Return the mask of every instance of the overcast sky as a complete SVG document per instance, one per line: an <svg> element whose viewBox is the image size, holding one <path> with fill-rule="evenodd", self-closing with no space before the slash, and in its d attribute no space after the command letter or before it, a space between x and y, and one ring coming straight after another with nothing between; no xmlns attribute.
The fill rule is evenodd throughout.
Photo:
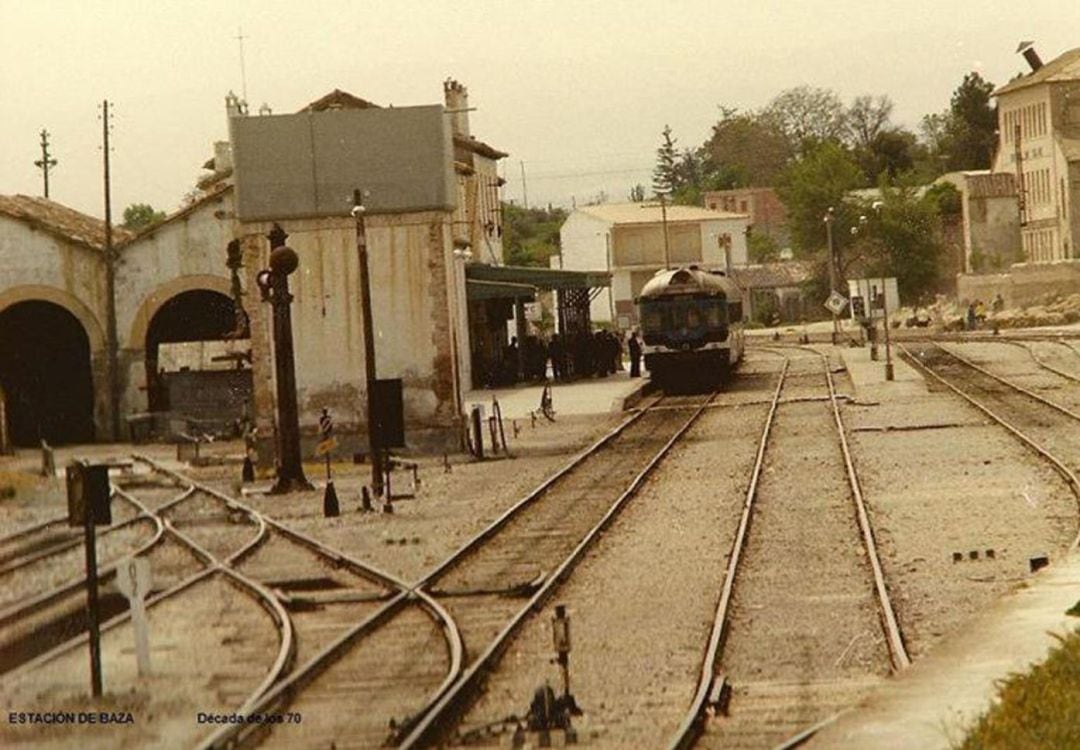
<svg viewBox="0 0 1080 750"><path fill-rule="evenodd" d="M41 195L39 131L47 127L59 166L50 175L51 198L93 215L103 216L100 103L107 97L113 106L113 215L134 201L173 211L193 184L215 141L226 138L224 96L242 90L238 29L243 28L247 97L253 114L264 101L277 113L292 112L336 87L383 105L442 103L442 80L453 76L469 88L473 134L512 155L504 161L507 199L522 199L521 161L526 169L529 204L582 202L602 191L620 201L635 182L647 184L662 128L669 123L681 146L697 146L707 137L720 105L756 109L783 89L803 84L832 88L847 102L858 93L888 94L896 103L895 120L914 129L923 114L942 110L965 73L974 69L998 85L1027 67L1015 50L1020 39L1032 39L1045 62L1080 43L1080 1L926 0L654 1L400 0L393 2L179 0L174 2L103 0L0 0L0 194Z"/></svg>

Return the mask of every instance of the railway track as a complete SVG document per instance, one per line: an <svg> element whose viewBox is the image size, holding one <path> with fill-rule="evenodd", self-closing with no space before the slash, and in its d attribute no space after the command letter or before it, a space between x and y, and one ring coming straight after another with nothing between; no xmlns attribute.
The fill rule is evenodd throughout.
<svg viewBox="0 0 1080 750"><path fill-rule="evenodd" d="M958 395L1005 429L1049 464L1063 477L1076 497L1080 509L1080 483L1073 469L1080 464L1080 431L1075 429L1075 423L1080 420L1080 413L1060 403L993 372L951 348L936 342L923 342L900 346L909 362ZM1080 548L1080 530L1070 545L1070 549ZM1075 517L1072 521L1075 529L1080 523Z"/></svg>
<svg viewBox="0 0 1080 750"><path fill-rule="evenodd" d="M645 408L633 414L505 512L436 569L384 603L365 620L357 623L267 694L256 709L262 711L287 709L306 716L317 711L319 728L276 726L266 736L231 728L214 736L213 746L236 744L295 745L300 731L306 744L346 747L369 747L380 743L411 745L440 723L429 718L435 715L445 717L446 705L456 703L492 659L500 638L504 641L536 598L544 596L569 569L613 512L608 502L591 501L576 507L573 501L612 481L612 465L620 466L627 482L640 473L641 456L648 448L626 449L643 440L654 448L671 440L670 414ZM416 601L446 612L456 634L448 671L432 666L433 639L414 623ZM652 404L679 404L679 398L663 397ZM690 399L691 409L703 405L700 398Z"/></svg>
<svg viewBox="0 0 1080 750"><path fill-rule="evenodd" d="M175 673L178 697L155 709L151 728L181 745L210 746L216 725L198 726L192 719L199 710L248 713L256 702L282 679L298 658L314 652L393 593L404 596L404 584L270 520L239 502L143 459L183 488L164 503L159 496L147 506L119 487L115 492L157 522L161 532L152 547L141 552L152 558L157 589L147 603L153 642L174 638L176 647L189 649L195 673L167 662L162 671ZM17 696L20 680L33 684L34 672L56 671L57 665L79 663L86 634L63 642L4 677L5 692ZM115 651L123 648L124 637L114 637L129 623L126 607L103 625L106 670L114 671ZM272 622L273 643L267 641L265 624L267 614ZM122 665L114 682L125 682ZM80 607L84 598L71 591ZM192 685L204 685L203 692L190 689Z"/></svg>
<svg viewBox="0 0 1080 750"><path fill-rule="evenodd" d="M459 680L430 708L400 742L400 747L413 748L460 741L453 733L489 678L500 666L501 657L523 627L544 605L588 550L674 446L706 410L715 395L682 400L682 407L692 413L684 420L672 420L670 410L658 408L678 404L681 399L664 397L626 422L529 496L530 506L518 505L416 584L440 597L460 624L472 659Z"/></svg>
<svg viewBox="0 0 1080 750"><path fill-rule="evenodd" d="M796 746L879 681L882 674L910 664L887 589L843 425L828 358L813 350L784 350L785 361L765 423L694 698L683 722L670 740L670 748ZM729 715L708 716L708 703L721 700L726 688L730 688ZM824 403L806 399L816 394L828 395Z"/></svg>

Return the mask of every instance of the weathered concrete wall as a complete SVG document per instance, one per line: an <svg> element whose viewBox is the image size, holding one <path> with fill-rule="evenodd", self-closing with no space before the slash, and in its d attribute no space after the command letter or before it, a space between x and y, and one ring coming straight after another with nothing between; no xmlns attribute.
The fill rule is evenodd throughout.
<svg viewBox="0 0 1080 750"><path fill-rule="evenodd" d="M1012 265L1008 273L979 275L962 274L957 277L958 299L962 301L972 301L978 299L988 304L999 292L1004 299L1007 307L1021 307L1043 304L1058 296L1080 293L1080 261L1059 261L1051 263L1023 264Z"/></svg>
<svg viewBox="0 0 1080 750"><path fill-rule="evenodd" d="M367 229L377 377L402 379L407 438L422 440L426 433L456 432L460 388L450 311L463 301L464 289L457 289L457 274L452 271L451 224L447 212L367 217ZM283 227L290 235L286 243L298 253L301 264L290 280L299 412L302 432L314 434L322 407L330 408L343 435L364 430L366 401L363 334L355 228L352 218L326 218L283 222ZM266 434L273 434L274 394L270 305L255 301L250 305L257 419ZM269 243L264 239L270 224L243 224L249 279L268 263Z"/></svg>
<svg viewBox="0 0 1080 750"><path fill-rule="evenodd" d="M3 260L3 272L0 284L0 312L19 302L40 301L56 304L71 313L83 327L90 344L91 369L94 391L94 432L102 439L111 434L109 413L108 364L106 330L105 262L101 252L34 227L27 223L0 216L0 256Z"/></svg>

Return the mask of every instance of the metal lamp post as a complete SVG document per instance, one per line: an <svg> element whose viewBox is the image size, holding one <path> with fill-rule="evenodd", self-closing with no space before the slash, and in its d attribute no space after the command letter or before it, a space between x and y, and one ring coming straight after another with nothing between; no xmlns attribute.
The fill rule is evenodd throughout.
<svg viewBox="0 0 1080 750"><path fill-rule="evenodd" d="M832 294L836 294L837 290L837 274L833 234L833 225L835 218L833 207L829 207L823 219L826 227L829 261L830 290ZM839 338L839 323L838 312L832 312L833 320L832 344L837 345Z"/></svg>
<svg viewBox="0 0 1080 750"><path fill-rule="evenodd" d="M883 322L885 337L886 358L885 369L885 377L886 381L894 381L894 367L891 355L891 337L889 329L888 312L887 277L882 275L881 279L882 287ZM881 210L884 204L881 200L873 202L872 207L880 220ZM885 268L883 263L882 273L885 274Z"/></svg>
<svg viewBox="0 0 1080 750"><path fill-rule="evenodd" d="M372 313L365 216L366 210L363 204L362 190L356 189L354 193L354 205L351 211L355 221L356 243L358 260L364 347L368 441L372 470L371 485L375 495L382 495L384 482L383 456L377 420L376 369L375 346Z"/></svg>
<svg viewBox="0 0 1080 750"><path fill-rule="evenodd" d="M263 300L272 304L278 415L277 444L277 479L269 493L279 494L314 489L304 475L301 459L293 341L290 308L293 297L289 291L288 278L298 267L298 257L295 251L283 244L288 236L279 225L275 224L268 236L272 249L269 260L270 268L259 272L256 278Z"/></svg>

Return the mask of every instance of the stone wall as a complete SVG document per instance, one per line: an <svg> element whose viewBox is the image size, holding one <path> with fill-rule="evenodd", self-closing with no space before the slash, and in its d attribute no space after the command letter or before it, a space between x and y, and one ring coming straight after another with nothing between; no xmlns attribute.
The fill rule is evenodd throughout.
<svg viewBox="0 0 1080 750"><path fill-rule="evenodd" d="M1049 263L1012 265L1008 273L979 275L963 274L957 276L957 297L962 302L978 299L988 304L998 293L1002 295L1007 307L1025 307L1047 303L1056 297L1080 293L1080 261L1060 261Z"/></svg>

